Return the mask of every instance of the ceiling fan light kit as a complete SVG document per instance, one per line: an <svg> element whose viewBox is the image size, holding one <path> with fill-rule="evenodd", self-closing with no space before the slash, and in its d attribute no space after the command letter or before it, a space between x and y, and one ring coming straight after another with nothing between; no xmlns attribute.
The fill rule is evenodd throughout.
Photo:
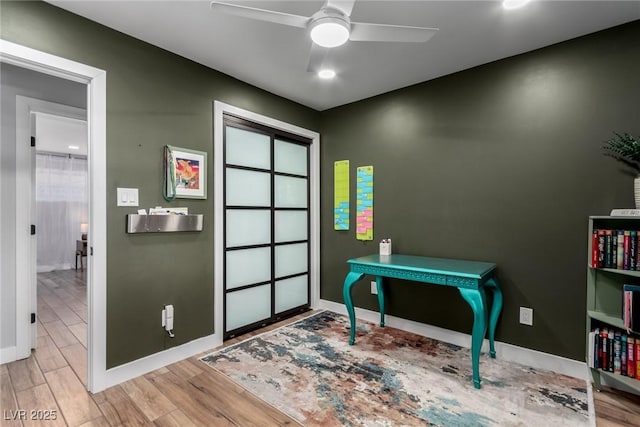
<svg viewBox="0 0 640 427"><path fill-rule="evenodd" d="M342 12L326 8L317 12L311 19L309 27L310 31L310 36L313 42L323 47L330 48L337 47L343 44L349 39L350 31L350 26L349 17L345 16Z"/></svg>
<svg viewBox="0 0 640 427"><path fill-rule="evenodd" d="M355 22L351 22L351 13L356 0L326 0L321 9L309 17L256 8L214 0L210 4L212 10L219 12L251 19L279 24L294 27L307 29L314 44L312 45L307 71L315 73L322 69L323 63L327 55L327 49L334 48L344 44L349 40L359 42L401 42L420 43L428 41L439 29L434 28Z"/></svg>
<svg viewBox="0 0 640 427"><path fill-rule="evenodd" d="M323 47L330 48L337 47L344 44L349 39L349 30L339 21L335 22L331 20L324 20L321 22L315 23L311 27L310 35L313 42Z"/></svg>

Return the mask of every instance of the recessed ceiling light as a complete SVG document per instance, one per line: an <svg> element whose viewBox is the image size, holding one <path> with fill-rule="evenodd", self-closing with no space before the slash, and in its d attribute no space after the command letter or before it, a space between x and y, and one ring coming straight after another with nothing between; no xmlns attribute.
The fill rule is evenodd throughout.
<svg viewBox="0 0 640 427"><path fill-rule="evenodd" d="M79 146L75 145L68 145L68 148L74 150L79 150L80 148Z"/></svg>
<svg viewBox="0 0 640 427"><path fill-rule="evenodd" d="M531 0L503 0L502 4L503 8L508 10L515 9L525 6Z"/></svg>
<svg viewBox="0 0 640 427"><path fill-rule="evenodd" d="M330 69L323 69L318 72L318 76L323 79L331 79L335 77L336 73L334 70Z"/></svg>

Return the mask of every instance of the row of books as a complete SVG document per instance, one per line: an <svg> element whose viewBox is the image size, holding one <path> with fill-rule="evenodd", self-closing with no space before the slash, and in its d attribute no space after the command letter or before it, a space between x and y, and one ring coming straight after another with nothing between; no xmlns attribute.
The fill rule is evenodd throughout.
<svg viewBox="0 0 640 427"><path fill-rule="evenodd" d="M640 231L631 230L593 229L592 242L591 266L594 268L611 268L623 270L640 270L640 244L638 240L640 237Z"/></svg>
<svg viewBox="0 0 640 427"><path fill-rule="evenodd" d="M627 331L631 331L636 333L640 333L640 286L625 284L623 287L623 307L622 309L624 326Z"/></svg>
<svg viewBox="0 0 640 427"><path fill-rule="evenodd" d="M640 379L640 337L636 337L618 329L617 328L596 328L589 333L589 348L588 363L589 367L598 369L633 378Z"/></svg>

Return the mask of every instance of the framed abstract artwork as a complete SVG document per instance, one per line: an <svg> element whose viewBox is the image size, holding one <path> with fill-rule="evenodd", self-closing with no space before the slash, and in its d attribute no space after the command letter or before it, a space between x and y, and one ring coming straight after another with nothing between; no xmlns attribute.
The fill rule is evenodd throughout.
<svg viewBox="0 0 640 427"><path fill-rule="evenodd" d="M166 146L165 157L166 197L173 198L183 198L206 199L207 195L206 190L207 153L205 152L170 146Z"/></svg>

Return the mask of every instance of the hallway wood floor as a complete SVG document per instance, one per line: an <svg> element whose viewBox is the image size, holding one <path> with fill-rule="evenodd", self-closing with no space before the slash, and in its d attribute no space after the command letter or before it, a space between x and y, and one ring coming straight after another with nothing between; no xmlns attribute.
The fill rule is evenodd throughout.
<svg viewBox="0 0 640 427"><path fill-rule="evenodd" d="M99 426L174 426L179 427L202 426L275 426L299 425L296 421L263 402L222 375L204 366L197 359L205 353L157 370L96 394L86 392L86 342L87 314L85 273L74 270L38 274L38 346L29 359L0 365L0 375L2 420L0 426ZM611 390L594 393L598 427L640 426L640 398ZM12 419L17 409L27 410L55 411L55 419L46 421ZM224 343L226 347L252 336L308 316L309 312Z"/></svg>

